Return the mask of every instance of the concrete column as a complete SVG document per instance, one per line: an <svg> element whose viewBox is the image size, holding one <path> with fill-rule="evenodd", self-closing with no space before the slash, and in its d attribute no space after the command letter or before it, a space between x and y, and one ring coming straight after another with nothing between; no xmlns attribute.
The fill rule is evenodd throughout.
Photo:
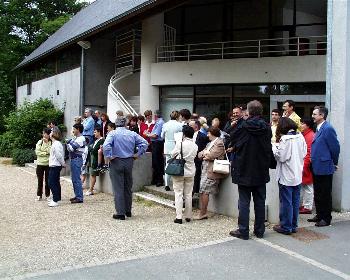
<svg viewBox="0 0 350 280"><path fill-rule="evenodd" d="M162 13L146 19L142 23L142 29L141 52L141 62L140 85L140 111L143 112L147 109L151 109L153 111L159 108L159 88L151 85L151 64L156 62L156 48L163 44L163 36L164 14Z"/></svg>
<svg viewBox="0 0 350 280"><path fill-rule="evenodd" d="M345 0L328 0L328 11L327 28L328 32L327 69L327 89L326 104L330 111L329 120L337 132L341 147L339 163L340 169L335 173L333 183L333 206L335 210L346 211L350 210L350 190L349 186L350 178L350 174L349 170L350 166L350 97L349 93L350 91L350 2Z"/></svg>

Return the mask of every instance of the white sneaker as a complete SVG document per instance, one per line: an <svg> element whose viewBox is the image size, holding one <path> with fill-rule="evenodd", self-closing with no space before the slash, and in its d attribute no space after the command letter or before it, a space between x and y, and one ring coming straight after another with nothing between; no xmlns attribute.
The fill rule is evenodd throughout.
<svg viewBox="0 0 350 280"><path fill-rule="evenodd" d="M89 190L85 192L85 196L90 196L95 194Z"/></svg>
<svg viewBox="0 0 350 280"><path fill-rule="evenodd" d="M46 198L46 199L48 202L52 200L52 198L53 197L49 196L47 197Z"/></svg>
<svg viewBox="0 0 350 280"><path fill-rule="evenodd" d="M42 197L41 196L37 196L36 201L41 201L42 199Z"/></svg>
<svg viewBox="0 0 350 280"><path fill-rule="evenodd" d="M57 207L59 205L58 202L54 202L52 199L48 204L49 207Z"/></svg>

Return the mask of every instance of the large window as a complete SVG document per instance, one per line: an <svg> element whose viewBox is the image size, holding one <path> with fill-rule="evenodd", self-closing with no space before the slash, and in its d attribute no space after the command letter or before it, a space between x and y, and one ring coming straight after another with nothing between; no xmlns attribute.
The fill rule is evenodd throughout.
<svg viewBox="0 0 350 280"><path fill-rule="evenodd" d="M165 23L175 28L177 36L177 43L181 44L238 40L247 40L288 37L305 36L321 36L326 35L327 7L327 0L219 0L192 0L183 5L176 8L165 13Z"/></svg>
<svg viewBox="0 0 350 280"><path fill-rule="evenodd" d="M280 100L276 105L280 106L282 100L290 99L290 96L298 96L298 100L306 100L303 102L297 101L297 112L299 112L301 117L306 116L310 116L310 110L316 105L323 104L325 98L319 97L326 94L325 82L318 83L305 83L283 84L247 84L225 85L205 85L183 86L176 86L162 87L160 97L161 109L165 120L169 120L170 113L174 110L179 110L186 108L190 110L206 117L210 124L211 118L218 117L221 121L223 126L227 120L228 114L235 105L246 105L249 101L258 100L262 103L264 108L263 117L268 121L270 116L270 110L275 108L270 108L271 100L277 98ZM315 100L319 100L316 104ZM314 100L311 102L307 100Z"/></svg>

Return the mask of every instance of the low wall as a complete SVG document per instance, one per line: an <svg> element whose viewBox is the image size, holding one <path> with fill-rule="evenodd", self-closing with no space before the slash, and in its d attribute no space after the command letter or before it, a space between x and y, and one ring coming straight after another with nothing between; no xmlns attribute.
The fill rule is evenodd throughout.
<svg viewBox="0 0 350 280"><path fill-rule="evenodd" d="M133 172L133 184L132 191L135 192L140 191L143 187L147 185L151 185L152 175L152 160L151 153L147 153L134 161ZM96 190L101 192L113 194L112 185L110 179L109 172L105 172L107 173L101 175L97 177L95 188Z"/></svg>
<svg viewBox="0 0 350 280"><path fill-rule="evenodd" d="M232 183L231 175L223 180L220 185L220 189L219 193L215 195L211 195L209 201L208 210L212 212L234 217L238 217L238 186ZM266 187L266 194L267 216L267 220L272 223L279 223L279 191L277 182L275 180L275 170L270 170L270 181ZM252 219L254 216L254 204L251 200L250 214Z"/></svg>

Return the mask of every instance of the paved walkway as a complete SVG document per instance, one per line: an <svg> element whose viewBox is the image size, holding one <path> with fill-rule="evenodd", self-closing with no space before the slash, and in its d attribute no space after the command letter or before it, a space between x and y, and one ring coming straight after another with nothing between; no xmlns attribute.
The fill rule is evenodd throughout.
<svg viewBox="0 0 350 280"><path fill-rule="evenodd" d="M264 239L254 239L244 241L228 237L228 231L235 227L235 219L215 215L212 219L178 225L173 223L174 211L137 200L134 205L134 217L126 221L116 221L111 218L113 211L113 200L110 195L100 194L86 198L84 204L70 205L68 199L73 194L69 182L62 181L63 191L63 204L56 208L48 208L45 201L35 203L36 191L36 179L32 169L0 165L0 178L2 178L0 202L0 278L11 279L138 279L293 279L350 279L350 245L348 241L350 234L350 213L336 214L332 227L320 228L310 227L301 229L299 233L292 236L282 236L268 230ZM300 225L307 225L303 219Z"/></svg>

